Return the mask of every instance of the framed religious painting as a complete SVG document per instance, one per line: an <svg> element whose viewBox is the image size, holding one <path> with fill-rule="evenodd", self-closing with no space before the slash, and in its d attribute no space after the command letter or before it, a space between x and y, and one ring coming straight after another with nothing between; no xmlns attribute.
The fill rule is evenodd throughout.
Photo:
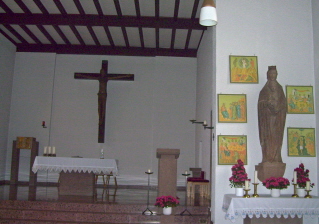
<svg viewBox="0 0 319 224"><path fill-rule="evenodd" d="M246 123L247 121L247 109L246 94L218 94L218 122L221 123Z"/></svg>
<svg viewBox="0 0 319 224"><path fill-rule="evenodd" d="M302 128L300 127L290 128L291 127L287 128L288 149L288 156L295 157L314 157L316 156L315 137L315 128Z"/></svg>
<svg viewBox="0 0 319 224"><path fill-rule="evenodd" d="M230 78L230 82L233 83L250 83L255 84L253 83L258 83L258 63L257 56L236 56L230 55L229 58Z"/></svg>
<svg viewBox="0 0 319 224"><path fill-rule="evenodd" d="M311 86L288 86L287 84L286 89L287 109L287 113L290 114L314 114L314 104L313 91L313 87Z"/></svg>
<svg viewBox="0 0 319 224"><path fill-rule="evenodd" d="M218 138L218 164L221 165L232 165L236 164L238 159L240 159L245 163L243 164L247 165L247 136L245 135L219 135Z"/></svg>

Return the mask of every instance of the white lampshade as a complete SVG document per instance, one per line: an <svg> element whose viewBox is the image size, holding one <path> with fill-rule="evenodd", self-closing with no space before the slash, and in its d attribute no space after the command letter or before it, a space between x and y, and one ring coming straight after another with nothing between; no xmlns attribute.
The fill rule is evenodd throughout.
<svg viewBox="0 0 319 224"><path fill-rule="evenodd" d="M213 26L217 24L217 17L216 8L213 0L205 0L201 9L200 14L200 19L199 21L200 25L205 26Z"/></svg>

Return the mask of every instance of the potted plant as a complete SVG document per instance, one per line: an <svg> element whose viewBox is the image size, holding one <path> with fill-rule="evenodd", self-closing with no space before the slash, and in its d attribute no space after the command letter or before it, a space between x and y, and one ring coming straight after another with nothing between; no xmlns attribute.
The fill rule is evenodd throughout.
<svg viewBox="0 0 319 224"><path fill-rule="evenodd" d="M235 188L236 190L236 196L243 196L243 188L245 184L245 180L249 180L250 182L250 179L248 179L248 176L245 169L244 164L242 160L238 159L237 162L237 164L233 165L231 169L232 173L232 175L229 179L230 183L230 186Z"/></svg>
<svg viewBox="0 0 319 224"><path fill-rule="evenodd" d="M170 215L172 211L172 207L177 207L175 206L179 205L179 201L177 197L174 197L170 195L168 196L161 196L156 198L156 201L155 206L163 208L163 214L166 215Z"/></svg>
<svg viewBox="0 0 319 224"><path fill-rule="evenodd" d="M299 197L300 196L305 196L305 190L307 181L310 181L309 176L309 171L307 168L306 171L303 163L300 163L298 167L293 170L296 171L297 175L297 185L298 189L297 189ZM315 184L314 183L310 183L310 187L312 187L313 188ZM293 182L296 180L292 179Z"/></svg>
<svg viewBox="0 0 319 224"><path fill-rule="evenodd" d="M263 181L262 182L263 186L267 187L266 188L271 190L271 196L274 197L279 197L280 195L280 190L285 189L289 186L290 186L290 183L288 179L283 177L271 177Z"/></svg>

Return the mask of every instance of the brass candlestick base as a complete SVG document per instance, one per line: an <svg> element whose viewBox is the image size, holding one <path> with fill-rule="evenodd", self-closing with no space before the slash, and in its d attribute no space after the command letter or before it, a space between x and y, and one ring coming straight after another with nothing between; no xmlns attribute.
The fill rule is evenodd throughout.
<svg viewBox="0 0 319 224"><path fill-rule="evenodd" d="M255 197L259 197L259 196L257 192L257 185L260 183L253 183L254 187L254 194L251 196Z"/></svg>
<svg viewBox="0 0 319 224"><path fill-rule="evenodd" d="M242 197L245 198L250 198L250 195L248 195L248 191L250 191L250 189L244 189L245 193L246 194Z"/></svg>
<svg viewBox="0 0 319 224"><path fill-rule="evenodd" d="M310 196L309 194L311 190L304 190L308 193L307 194L304 198L312 198L311 194Z"/></svg>
<svg viewBox="0 0 319 224"><path fill-rule="evenodd" d="M294 186L294 195L293 193L292 197L299 197L299 195L297 193L297 184L293 184Z"/></svg>

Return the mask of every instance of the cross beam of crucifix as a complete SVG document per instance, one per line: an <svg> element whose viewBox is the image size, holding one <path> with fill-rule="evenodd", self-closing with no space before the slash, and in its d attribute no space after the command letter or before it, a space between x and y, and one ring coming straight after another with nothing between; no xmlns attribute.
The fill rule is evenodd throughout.
<svg viewBox="0 0 319 224"><path fill-rule="evenodd" d="M122 81L134 81L134 75L132 74L109 74L108 71L108 61L103 59L102 63L102 67L100 71L100 73L74 73L74 78L77 79L95 80L99 81L99 91L97 95L98 95L98 110L99 120L98 127L99 125L98 132L98 143L104 143L105 129L105 112L106 108L107 92L107 84L109 80Z"/></svg>

